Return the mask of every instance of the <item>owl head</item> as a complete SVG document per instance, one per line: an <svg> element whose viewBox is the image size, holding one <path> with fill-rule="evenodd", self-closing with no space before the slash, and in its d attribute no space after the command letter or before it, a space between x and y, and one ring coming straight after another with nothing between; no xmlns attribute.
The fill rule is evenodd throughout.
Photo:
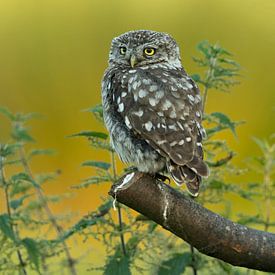
<svg viewBox="0 0 275 275"><path fill-rule="evenodd" d="M139 67L146 66L150 64L168 63L176 67L181 67L179 48L176 42L170 35L165 33L146 30L136 30L127 32L113 39L110 51L109 58L109 65L119 65L125 67Z"/></svg>

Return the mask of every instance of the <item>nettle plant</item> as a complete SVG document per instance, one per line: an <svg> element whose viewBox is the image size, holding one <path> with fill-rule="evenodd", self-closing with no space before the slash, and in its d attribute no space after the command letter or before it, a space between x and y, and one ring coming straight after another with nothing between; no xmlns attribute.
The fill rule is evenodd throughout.
<svg viewBox="0 0 275 275"><path fill-rule="evenodd" d="M14 114L1 107L0 112L11 121L11 137L9 141L0 145L0 176L1 200L5 201L6 209L0 214L0 272L13 275L16 270L19 274L26 274L32 271L42 274L58 274L66 267L68 273L77 274L82 261L73 259L66 242L72 237L78 234L86 243L91 238L98 240L106 249L106 257L104 266L95 266L91 263L88 271L100 274L181 274L185 272L208 274L248 274L249 270L232 266L221 261L201 254L192 247L147 218L118 203L106 195L97 209L89 213L69 228L61 228L62 221L51 211L49 203L61 201L62 196L46 196L43 191L43 187L58 176L58 172L33 175L29 162L36 156L52 153L48 150L26 149L26 144L34 142L25 123L34 116L30 114ZM236 219L239 223L256 225L260 228L267 231L275 225L271 220L272 204L275 198L273 192L275 185L274 181L275 159L275 144L264 140L255 139L262 152L261 156L250 159L248 168L262 174L262 180L258 182L249 182L241 186L227 181L228 175L239 175L247 172L231 164L231 160L235 154L226 141L219 138L219 132L229 131L236 137L236 127L243 123L232 121L227 115L220 112L204 114L204 124L208 137L204 142L205 158L211 170L210 178L204 180L200 195L196 200L201 204L224 206L223 215L228 217L232 214L227 194L235 194L258 205L263 200L254 216L239 214ZM208 93L212 90L227 91L234 85L238 83L235 79L239 72L240 67L232 58L231 54L218 45L212 45L207 42L202 42L197 46L202 57L193 59L204 71L203 75L193 74L193 78L201 87L204 107L207 102ZM110 155L110 162L104 162L99 159L85 161L82 165L94 168L97 173L79 184L71 187L75 190L81 188L92 188L96 184L114 184L129 168L119 171L116 166L116 154L110 146L107 132L83 131L71 137L86 137L93 150ZM103 125L102 107L98 105L88 110ZM182 188L179 192L185 192Z"/></svg>

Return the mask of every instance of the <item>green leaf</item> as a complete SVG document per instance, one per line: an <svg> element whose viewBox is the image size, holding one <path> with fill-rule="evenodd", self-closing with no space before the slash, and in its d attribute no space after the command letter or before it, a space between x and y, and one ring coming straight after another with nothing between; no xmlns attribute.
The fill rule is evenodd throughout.
<svg viewBox="0 0 275 275"><path fill-rule="evenodd" d="M200 80L200 75L198 74L194 74L190 76L192 77L191 78L196 82L200 82L201 78Z"/></svg>
<svg viewBox="0 0 275 275"><path fill-rule="evenodd" d="M101 104L100 104L98 105L97 105L93 107L86 110L84 111L88 111L93 113L95 114L99 114L102 118L103 114L103 109Z"/></svg>
<svg viewBox="0 0 275 275"><path fill-rule="evenodd" d="M86 188L91 185L94 184L98 184L104 182L112 181L113 180L109 177L111 176L94 176L92 177L87 179L82 182L81 184L72 186L72 188L78 189L81 188Z"/></svg>
<svg viewBox="0 0 275 275"><path fill-rule="evenodd" d="M51 155L55 153L55 150L49 149L33 149L35 150L31 150L28 156L29 158L34 156L41 155Z"/></svg>
<svg viewBox="0 0 275 275"><path fill-rule="evenodd" d="M98 207L98 211L101 213L106 213L108 212L111 207L112 209L113 204L113 200L108 200L108 201L104 203Z"/></svg>
<svg viewBox="0 0 275 275"><path fill-rule="evenodd" d="M219 123L227 127L232 131L235 136L237 136L236 134L235 127L235 123L230 120L229 117L222 113L218 112L213 112L215 113L211 113L211 116L217 119L218 119Z"/></svg>
<svg viewBox="0 0 275 275"><path fill-rule="evenodd" d="M251 138L254 140L254 141L259 147L262 151L264 153L268 150L269 146L268 142L266 140L262 140L258 138L254 137Z"/></svg>
<svg viewBox="0 0 275 275"><path fill-rule="evenodd" d="M39 268L39 264L40 256L39 247L36 241L30 238L24 238L22 241L22 243L25 247L28 253L29 259L35 265L37 269Z"/></svg>
<svg viewBox="0 0 275 275"><path fill-rule="evenodd" d="M114 255L108 257L107 262L107 263L105 266L104 275L131 275L130 266L130 260L129 256L121 255L121 251L120 253L121 248L120 245L116 248L116 251Z"/></svg>
<svg viewBox="0 0 275 275"><path fill-rule="evenodd" d="M92 226L98 223L99 220L102 219L103 216L108 213L109 209L111 208L113 204L112 200L108 200L108 201L100 206L97 210L97 211L92 214L89 215L84 217L81 219L73 226L68 230L67 230L59 241L63 241L68 238L74 234L83 230L88 227Z"/></svg>
<svg viewBox="0 0 275 275"><path fill-rule="evenodd" d="M22 181L26 181L31 183L34 187L39 188L41 187L34 181L32 179L27 173L21 172L17 174L16 174L11 177L11 181L15 183L16 184L20 183Z"/></svg>
<svg viewBox="0 0 275 275"><path fill-rule="evenodd" d="M258 214L254 216L250 216L239 214L239 218L237 222L244 225L253 224L264 224L264 222L261 218L259 214Z"/></svg>
<svg viewBox="0 0 275 275"><path fill-rule="evenodd" d="M197 49L201 52L208 58L212 57L211 56L210 49L209 45L210 46L209 42L207 41L203 41L201 42L197 45Z"/></svg>
<svg viewBox="0 0 275 275"><path fill-rule="evenodd" d="M21 147L21 145L17 144L0 144L0 156L5 157L6 157L15 153L15 151Z"/></svg>
<svg viewBox="0 0 275 275"><path fill-rule="evenodd" d="M27 195L24 195L18 199L14 200L11 200L10 203L10 207L15 210L23 204L24 200L30 196L31 195L25 194Z"/></svg>
<svg viewBox="0 0 275 275"><path fill-rule="evenodd" d="M17 241L13 230L12 229L10 217L9 218L8 214L3 214L1 215L0 216L0 229L3 233L5 236L9 238L15 242Z"/></svg>
<svg viewBox="0 0 275 275"><path fill-rule="evenodd" d="M209 188L216 189L221 189L223 187L224 183L221 181L214 179L213 180L209 182Z"/></svg>
<svg viewBox="0 0 275 275"><path fill-rule="evenodd" d="M82 166L90 166L98 168L105 170L108 170L110 168L111 164L105 162L91 161L87 161L83 163L82 162Z"/></svg>
<svg viewBox="0 0 275 275"><path fill-rule="evenodd" d="M27 129L21 126L21 125L18 125L14 126L12 130L12 134L11 134L13 138L17 141L24 142L33 142L34 140L29 134Z"/></svg>
<svg viewBox="0 0 275 275"><path fill-rule="evenodd" d="M186 252L182 254L178 253L173 255L170 259L163 262L162 263L159 269L157 274L160 275L168 275L166 274L173 275L179 275L184 273L186 267L190 266L192 260L191 255L190 253Z"/></svg>
<svg viewBox="0 0 275 275"><path fill-rule="evenodd" d="M108 138L108 135L107 134L102 132L88 131L84 131L80 132L76 134L71 135L68 137L92 137L97 138L104 139L104 140Z"/></svg>
<svg viewBox="0 0 275 275"><path fill-rule="evenodd" d="M3 107L0 107L0 113L1 113L8 118L13 121L15 120L15 116L11 113L13 112L10 112L7 108Z"/></svg>
<svg viewBox="0 0 275 275"><path fill-rule="evenodd" d="M20 173L14 174L11 178L12 181L15 182L22 181L26 181L31 182L32 180L30 176L27 173L21 172Z"/></svg>

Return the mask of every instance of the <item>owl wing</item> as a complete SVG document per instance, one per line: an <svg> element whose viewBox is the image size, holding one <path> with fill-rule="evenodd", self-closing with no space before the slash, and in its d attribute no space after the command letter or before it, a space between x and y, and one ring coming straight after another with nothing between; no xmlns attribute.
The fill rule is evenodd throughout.
<svg viewBox="0 0 275 275"><path fill-rule="evenodd" d="M163 156L179 166L189 165L197 170L202 171L198 174L204 175L208 174L206 165L203 165L202 156L201 141L203 133L203 128L201 127L202 107L198 88L192 80L186 75L184 71L174 70L159 70L146 72L141 70L128 79L128 91L127 96L121 97L121 103L128 98L131 102L125 103L122 111L124 116L126 125L140 136L140 138L144 139Z"/></svg>

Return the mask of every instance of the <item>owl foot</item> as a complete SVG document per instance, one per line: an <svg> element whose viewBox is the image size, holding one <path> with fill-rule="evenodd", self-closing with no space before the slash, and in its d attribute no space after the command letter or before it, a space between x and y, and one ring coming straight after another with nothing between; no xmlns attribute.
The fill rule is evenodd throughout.
<svg viewBox="0 0 275 275"><path fill-rule="evenodd" d="M155 179L160 180L163 182L168 181L169 185L171 183L170 180L170 178L164 175L157 173L154 175Z"/></svg>

